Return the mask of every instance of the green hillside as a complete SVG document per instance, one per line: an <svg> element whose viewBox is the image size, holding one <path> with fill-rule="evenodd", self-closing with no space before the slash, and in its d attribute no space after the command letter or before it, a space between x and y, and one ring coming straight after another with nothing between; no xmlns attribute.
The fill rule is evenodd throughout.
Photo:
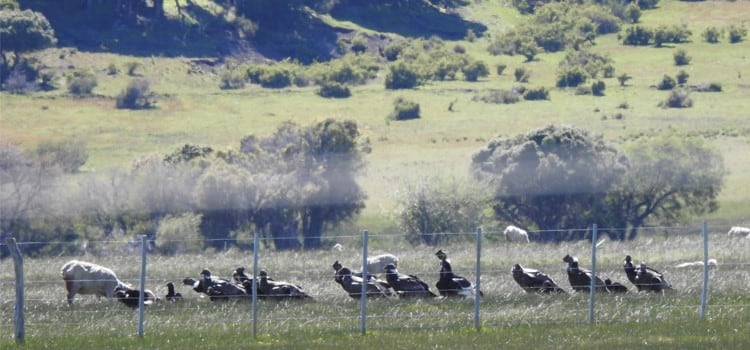
<svg viewBox="0 0 750 350"><path fill-rule="evenodd" d="M616 76L602 79L607 84L603 96L580 95L572 88L556 88L558 66L566 52L540 53L530 62L520 55L491 55L486 48L498 37L528 20L507 1L486 0L446 9L427 5L402 9L385 8L376 16L369 16L371 9L348 6L320 13L308 8L301 28L285 27L283 34L271 34L261 28L245 41L226 33L229 25L237 26L226 9L209 1L193 1L179 12L172 1L164 4L169 24L163 34L148 25L132 28L124 24L111 31L85 27L76 11L48 16L60 40L57 47L33 53L47 71L56 72L58 90L20 94L0 93L0 137L30 150L47 140L77 139L85 141L90 155L82 171L103 172L113 167L126 168L137 158L152 154L165 155L185 144L208 146L218 150L238 149L240 139L247 135L268 135L288 119L304 126L329 118L355 120L372 147L360 182L368 196L366 207L356 226L382 230L393 227L394 193L406 182L435 175L466 177L472 154L497 135L514 136L553 123L569 124L603 135L609 141L622 146L636 138L663 134L700 135L723 154L728 173L719 201L721 207L707 218L721 227L750 223L750 164L750 125L747 111L750 99L750 41L707 43L701 35L709 27L745 26L750 19L750 1L712 1L690 2L662 0L655 9L643 10L640 26L679 25L691 30L690 42L660 46L624 46L616 33L597 36L590 51L611 57ZM391 90L383 88L388 62L381 58L381 70L365 84L350 86L351 98L328 100L317 95L315 85L269 89L250 83L240 89L221 89L221 76L226 70L240 64L282 59L286 53L300 53L301 62L335 58L320 54L351 44L357 36L364 38L368 52L378 55L386 44L404 39L437 37L447 48L462 47L468 56L486 63L491 73L475 82L461 80L429 81L415 89ZM721 84L721 93L691 92L692 108L659 108L669 93L655 88L664 75L676 76L682 69L689 74L688 85ZM147 78L156 97L155 108L139 110L117 109L114 100L134 77ZM501 104L485 103L477 99L496 89L509 90L518 85L550 90L549 100ZM92 96L77 98L67 92L64 76L80 68L93 71L98 83ZM396 97L419 102L422 118L406 121L388 121ZM676 66L672 56L681 48L692 58L688 66ZM21 7L45 11L46 1L21 1ZM515 82L514 71L521 68L531 72L528 83ZM615 77L624 73L632 77L623 87ZM306 32L292 40L282 40L280 36ZM133 76L126 74L126 66L138 64ZM478 38L468 41L465 34L470 28ZM508 65L502 74L496 74L497 65ZM110 75L113 66L120 72Z"/></svg>

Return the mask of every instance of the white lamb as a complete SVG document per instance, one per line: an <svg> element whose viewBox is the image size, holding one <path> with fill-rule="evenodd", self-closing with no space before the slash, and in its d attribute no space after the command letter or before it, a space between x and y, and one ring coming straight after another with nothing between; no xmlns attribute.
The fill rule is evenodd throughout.
<svg viewBox="0 0 750 350"><path fill-rule="evenodd" d="M74 260L72 260L63 265L61 272L61 276L64 280L67 291L67 298L68 304L72 305L76 293L81 294L92 294L101 297L103 296L110 300L114 297L116 290L128 290L132 289L130 286L120 281L111 269L92 263Z"/></svg>
<svg viewBox="0 0 750 350"><path fill-rule="evenodd" d="M737 226L733 226L728 232L729 237L750 237L750 228Z"/></svg>
<svg viewBox="0 0 750 350"><path fill-rule="evenodd" d="M387 265L392 264L397 267L399 259L395 255L389 254L379 254L381 255L374 256L367 259L368 262L367 267L367 272L371 274L383 273Z"/></svg>
<svg viewBox="0 0 750 350"><path fill-rule="evenodd" d="M511 225L507 226L503 233L505 237L506 241L513 242L519 242L530 243L528 233L524 230L515 226Z"/></svg>

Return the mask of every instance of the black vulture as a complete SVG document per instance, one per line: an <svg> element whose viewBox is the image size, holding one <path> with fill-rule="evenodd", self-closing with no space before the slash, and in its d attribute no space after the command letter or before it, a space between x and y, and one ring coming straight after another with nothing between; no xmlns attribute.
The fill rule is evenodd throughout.
<svg viewBox="0 0 750 350"><path fill-rule="evenodd" d="M361 298L362 286L363 281L361 277L353 276L350 269L342 266L337 272L337 278L340 278L343 289L353 298ZM375 281L368 280L366 282L366 289L365 293L368 298L387 297L392 295L391 291Z"/></svg>
<svg viewBox="0 0 750 350"><path fill-rule="evenodd" d="M346 268L349 274L350 274L354 277L362 278L362 274L361 271L355 271L350 268L343 266L337 259L332 266L334 270L334 280L343 286L342 276L339 271L343 268ZM375 276L375 275L368 273L367 276L368 283L376 283L388 290L389 293L392 293L391 287L387 282L380 279Z"/></svg>
<svg viewBox="0 0 750 350"><path fill-rule="evenodd" d="M594 278L595 284L595 290L598 292L603 292L607 293L608 291L604 282L597 276L593 276L592 272L588 270L580 268L577 257L571 257L570 255L566 255L563 259L563 261L568 263L567 272L570 284L574 291L581 292L589 292L592 278Z"/></svg>
<svg viewBox="0 0 750 350"><path fill-rule="evenodd" d="M561 288L560 288L554 280L546 274L535 269L525 268L519 264L514 264L512 271L512 275L515 281L528 293L544 293L548 294L555 293L559 293L568 294Z"/></svg>
<svg viewBox="0 0 750 350"><path fill-rule="evenodd" d="M625 293L628 291L627 287L617 282L612 282L611 279L607 278L605 280L605 284L608 290L612 293Z"/></svg>
<svg viewBox="0 0 750 350"><path fill-rule="evenodd" d="M252 291L254 287L253 280L257 284L257 278L250 278L245 272L245 267L239 267L234 270L232 275L234 283L242 286L248 295L252 295ZM260 297L260 293L256 291L256 295Z"/></svg>
<svg viewBox="0 0 750 350"><path fill-rule="evenodd" d="M125 305L132 308L138 308L139 298L140 294L140 290L136 289L128 288L117 288L114 294L114 298L121 302ZM145 289L144 292L144 305L148 305L160 300L151 290Z"/></svg>
<svg viewBox="0 0 750 350"><path fill-rule="evenodd" d="M474 295L475 288L473 284L467 279L461 276L456 275L452 272L452 268L446 252L440 250L435 254L440 261L440 268L439 281L435 284L441 296L455 296L470 297ZM481 290L479 295L482 295Z"/></svg>
<svg viewBox="0 0 750 350"><path fill-rule="evenodd" d="M426 283L420 280L417 276L404 274L399 273L395 265L389 264L385 267L386 277L387 281L400 297L434 297L438 296L431 291Z"/></svg>
<svg viewBox="0 0 750 350"><path fill-rule="evenodd" d="M636 283L636 268L632 262L632 258L630 255L626 255L623 266L626 275L629 281L636 286L637 290L641 292L642 288L639 284Z"/></svg>
<svg viewBox="0 0 750 350"><path fill-rule="evenodd" d="M208 295L212 301L233 299L246 296L247 292L244 287L233 283L229 280L213 277L208 269L201 271L202 278L198 280L188 277L183 280L183 284L192 286L193 290L199 293L203 293Z"/></svg>
<svg viewBox="0 0 750 350"><path fill-rule="evenodd" d="M173 282L168 282L166 285L168 289L168 292L165 298L167 301L174 302L183 300L183 298L181 294L175 292L175 288Z"/></svg>
<svg viewBox="0 0 750 350"><path fill-rule="evenodd" d="M659 292L672 289L671 285L664 277L661 273L648 267L645 263L641 263L636 270L635 284L641 288L640 290Z"/></svg>
<svg viewBox="0 0 750 350"><path fill-rule="evenodd" d="M268 277L268 273L264 270L260 270L259 275L260 279L258 289L259 294L269 298L288 299L306 299L311 298L300 286L288 282L280 281L276 281Z"/></svg>

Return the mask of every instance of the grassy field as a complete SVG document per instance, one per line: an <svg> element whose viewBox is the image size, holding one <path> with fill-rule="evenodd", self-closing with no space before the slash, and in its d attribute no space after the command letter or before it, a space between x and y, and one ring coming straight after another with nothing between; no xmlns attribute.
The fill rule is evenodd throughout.
<svg viewBox="0 0 750 350"><path fill-rule="evenodd" d="M682 227L665 229L630 242L605 241L597 250L597 274L621 282L633 290L623 295L597 295L595 325L588 324L588 294L545 296L525 294L513 280L509 271L514 262L546 272L572 294L561 258L566 254L578 255L583 267L590 267L590 245L584 241L557 245L498 243L498 232L487 232L482 248L480 317L481 331L475 331L473 320L473 300L438 299L432 300L373 300L368 302L367 335L360 336L359 301L348 297L333 280L331 264L336 259L349 266L358 266L360 236L338 237L345 247L342 252L316 251L294 252L260 251L258 269L266 269L272 278L298 283L315 298L310 302L258 302L257 338L252 338L252 315L250 302L212 302L178 282L185 276L198 277L198 272L208 267L215 276L229 278L232 270L241 265L252 268L252 255L234 250L187 255L148 257L146 286L162 296L166 293L165 282L174 280L185 299L182 303L158 303L145 309L144 338L137 339L137 313L118 303L109 303L91 296L78 296L72 309L67 306L59 269L70 257L25 260L26 284L26 345L28 349L54 348L169 349L199 346L206 349L233 348L310 348L343 349L358 345L421 349L452 348L469 341L473 348L590 348L613 347L700 348L740 349L750 345L750 295L746 289L750 281L750 240L727 237L724 232L710 232L710 255L719 261L719 268L709 270L709 297L705 320L700 320L701 269L677 269L677 263L702 259L702 237L696 228ZM395 246L385 249L371 249L369 255L388 251L400 257L400 272L416 274L433 286L439 275L433 246ZM625 253L663 272L674 287L674 292L662 295L635 292L621 268ZM124 281L137 285L140 268L140 255L124 248L125 242L109 242L111 254L83 258L112 267ZM1 329L0 348L12 346L13 271L8 260L0 271ZM455 272L474 281L474 244L467 235L467 242L441 247L449 252ZM372 236L372 246L381 246L394 237Z"/></svg>
<svg viewBox="0 0 750 350"><path fill-rule="evenodd" d="M485 49L494 36L522 19L501 1L483 1L466 9L465 16L486 23L488 37L471 42L460 41L470 54L485 61L494 73L476 83L458 81L427 84L415 90L395 91L383 89L383 73L369 84L352 88L353 97L334 101L317 97L314 87L271 90L254 86L228 91L219 89L218 71L188 75L190 58L130 57L101 53L80 52L69 48L49 50L40 56L48 67L91 67L97 74L99 84L93 98L73 99L64 90L20 96L0 93L0 137L30 148L47 139L81 138L87 142L91 157L83 170L100 171L112 167L128 167L134 158L149 154L165 154L186 143L208 145L218 149L237 148L240 139L247 134L268 135L283 121L290 120L306 125L331 117L356 119L363 135L371 140L374 151L368 157L368 166L360 181L369 197L361 222L377 225L372 230L388 227L397 185L420 176L442 174L466 177L471 155L495 136L512 136L552 123L564 123L586 128L619 145L638 135L672 132L703 135L725 156L728 173L726 185L719 198L720 210L707 218L722 225L749 224L750 192L742 190L750 185L747 157L750 152L750 126L746 110L750 89L750 42L707 44L699 34L709 25L724 27L750 21L750 3L721 1L695 2L663 1L659 9L643 12L642 25L653 27L662 23L684 24L693 31L692 42L664 48L622 46L614 35L599 37L593 50L613 57L617 75L625 72L633 77L624 88L613 78L605 80L607 86L604 97L578 96L571 91L554 88L557 65L564 53L541 54L531 63L518 56L490 56ZM110 63L122 68L127 62L139 62L138 75L148 78L159 97L156 109L142 111L116 110L114 98L132 78L123 73L112 76L105 74ZM695 106L687 109L663 109L656 106L669 94L652 88L664 74L675 75L681 68L690 74L688 84L721 83L722 93L691 93ZM531 70L530 87L544 86L552 89L550 101L497 105L474 101L474 97L490 89L507 89L517 84L513 77L513 69L521 67ZM421 104L422 119L405 122L387 122L394 98L402 96ZM675 67L672 56L677 47L685 50L693 59L689 66ZM508 66L503 75L494 74L495 65L502 63ZM453 113L447 109L453 101Z"/></svg>

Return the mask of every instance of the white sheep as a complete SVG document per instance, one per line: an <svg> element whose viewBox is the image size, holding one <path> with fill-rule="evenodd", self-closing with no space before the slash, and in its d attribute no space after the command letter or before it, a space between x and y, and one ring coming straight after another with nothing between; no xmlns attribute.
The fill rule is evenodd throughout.
<svg viewBox="0 0 750 350"><path fill-rule="evenodd" d="M61 269L61 276L64 280L68 294L67 295L68 304L72 305L74 298L76 294L93 294L99 297L103 296L110 300L114 297L116 290L131 290L131 286L120 281L111 269L92 263L75 260L72 260L63 265Z"/></svg>
<svg viewBox="0 0 750 350"><path fill-rule="evenodd" d="M704 262L702 261L696 261L692 262L684 262L674 266L677 268L694 268L701 267L701 268L704 266ZM707 263L709 268L718 268L718 263L716 259L708 259Z"/></svg>
<svg viewBox="0 0 750 350"><path fill-rule="evenodd" d="M750 228L746 227L737 226L733 226L728 232L728 236L733 237L750 237Z"/></svg>
<svg viewBox="0 0 750 350"><path fill-rule="evenodd" d="M505 237L506 241L513 242L519 242L530 243L528 233L524 230L518 227L511 225L506 227L503 233Z"/></svg>
<svg viewBox="0 0 750 350"><path fill-rule="evenodd" d="M397 267L399 259L395 255L389 254L379 254L381 255L374 256L367 259L367 272L373 274L382 273L387 265L392 264Z"/></svg>

